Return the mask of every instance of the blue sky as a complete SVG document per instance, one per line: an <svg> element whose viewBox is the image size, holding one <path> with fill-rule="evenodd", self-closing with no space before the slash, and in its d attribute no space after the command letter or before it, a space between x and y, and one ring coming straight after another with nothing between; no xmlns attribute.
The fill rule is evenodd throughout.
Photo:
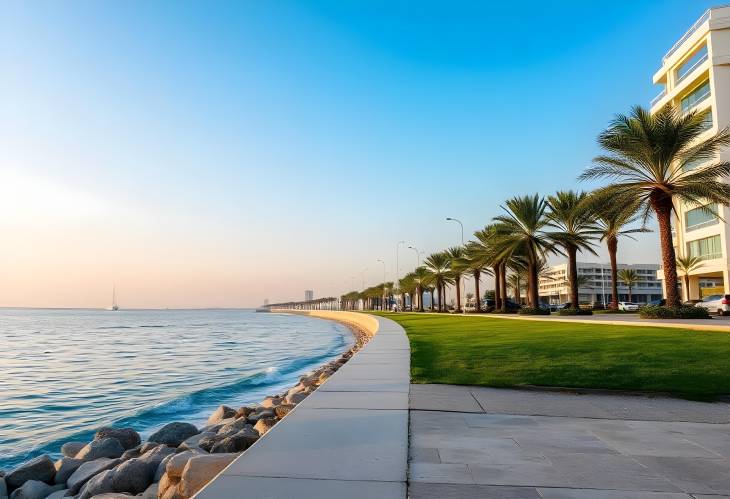
<svg viewBox="0 0 730 499"><path fill-rule="evenodd" d="M702 1L643 1L577 2L341 2L4 2L0 7L0 197L4 215L0 227L10 237L0 250L0 305L104 306L116 281L122 306L248 306L271 300L297 299L309 287L319 296L344 293L364 276L368 285L383 279L378 257L386 261L386 278L395 277L395 242L405 240L428 253L459 242L459 227L444 220L448 215L463 220L467 234L487 224L505 198L518 194L579 187L575 179L597 151L594 139L614 114L648 102L659 90L650 83L664 53L711 3ZM658 261L655 234L621 246L620 261ZM401 250L401 274L416 264L413 251Z"/></svg>

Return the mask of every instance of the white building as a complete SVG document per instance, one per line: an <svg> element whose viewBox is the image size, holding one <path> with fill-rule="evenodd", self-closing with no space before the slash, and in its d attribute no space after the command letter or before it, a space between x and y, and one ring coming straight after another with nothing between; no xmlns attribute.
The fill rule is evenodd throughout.
<svg viewBox="0 0 730 499"><path fill-rule="evenodd" d="M699 140L706 139L730 124L730 6L708 9L687 32L677 41L663 57L660 68L653 76L653 83L664 86L663 91L651 102L651 111L655 112L668 103L683 112L697 111L705 117L706 130ZM675 203L677 213L673 223L674 228L673 239L677 256L696 256L703 259L703 266L690 273L689 290L682 290L682 299L696 299L709 294L730 293L728 249L730 242L730 232L725 221L730 220L730 209L726 206L706 205L710 210L720 214L724 221L694 205ZM707 161L685 166L686 170L702 168ZM717 159L730 160L730 151L726 150ZM684 280L680 271L680 283ZM659 277L663 279L661 271Z"/></svg>
<svg viewBox="0 0 730 499"><path fill-rule="evenodd" d="M609 264L577 262L579 283L579 300L581 304L604 303L608 305L611 301L611 270ZM631 288L631 301L638 303L644 303L662 298L662 282L657 278L658 264L619 264L617 269L634 269L639 277L640 283ZM568 266L567 262L550 267L539 279L539 294L542 301L552 304L561 304L569 301L570 289L568 285ZM629 289L619 279L618 284L619 301L629 301Z"/></svg>
<svg viewBox="0 0 730 499"><path fill-rule="evenodd" d="M304 295L304 301L312 301L314 298L314 294L313 290L305 290Z"/></svg>

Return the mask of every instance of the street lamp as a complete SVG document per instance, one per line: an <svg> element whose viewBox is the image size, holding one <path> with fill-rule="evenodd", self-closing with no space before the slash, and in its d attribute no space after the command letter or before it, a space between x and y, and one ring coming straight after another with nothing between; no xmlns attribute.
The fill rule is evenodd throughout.
<svg viewBox="0 0 730 499"><path fill-rule="evenodd" d="M459 224L461 228L461 240L462 246L464 243L464 232L463 223L459 220L451 217L447 217L446 220L449 221L453 221L459 223Z"/></svg>
<svg viewBox="0 0 730 499"><path fill-rule="evenodd" d="M462 247L464 244L464 232L463 223L459 220L451 217L447 217L446 220L449 221L457 222L460 226L461 230L461 241ZM462 284L462 290L463 288L462 294L465 294L466 290L465 285L465 278L461 278ZM458 308L462 310L462 313L466 311L462 308L461 303L458 303Z"/></svg>
<svg viewBox="0 0 730 499"><path fill-rule="evenodd" d="M421 254L417 248L413 246L408 246L408 248L414 250L417 256L417 267L420 267L420 256Z"/></svg>

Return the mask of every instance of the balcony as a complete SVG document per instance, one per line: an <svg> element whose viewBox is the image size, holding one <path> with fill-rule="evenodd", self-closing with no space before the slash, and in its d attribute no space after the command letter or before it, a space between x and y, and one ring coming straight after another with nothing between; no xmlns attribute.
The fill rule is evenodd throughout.
<svg viewBox="0 0 730 499"><path fill-rule="evenodd" d="M651 107L653 107L667 95L667 91L665 87L658 95L652 99L651 103Z"/></svg>
<svg viewBox="0 0 730 499"><path fill-rule="evenodd" d="M681 112L687 114L711 96L711 90L709 81L707 81L696 88L688 95L681 100Z"/></svg>
<svg viewBox="0 0 730 499"><path fill-rule="evenodd" d="M704 23L710 18L710 14L711 10L709 8L689 29L669 50L663 58L663 63L666 63L667 59L673 55L680 47L683 43L689 39L700 27Z"/></svg>

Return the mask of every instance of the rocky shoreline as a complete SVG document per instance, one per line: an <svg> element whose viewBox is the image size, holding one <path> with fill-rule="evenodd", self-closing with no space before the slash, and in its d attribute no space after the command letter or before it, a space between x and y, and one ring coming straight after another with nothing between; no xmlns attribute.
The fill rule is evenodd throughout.
<svg viewBox="0 0 730 499"><path fill-rule="evenodd" d="M100 428L91 442L66 442L61 449L62 457L55 462L47 455L35 458L7 473L0 471L0 499L59 499L67 497L78 499L120 499L138 496L147 499L185 499L193 496L207 483L276 424L343 365L370 339L369 333L352 324L346 324L353 332L355 344L338 358L302 376L296 385L283 393L267 397L258 405L241 407L237 409L222 405L211 415L205 426L199 428L187 422L173 422L165 425L143 442L139 434L132 428Z"/></svg>

